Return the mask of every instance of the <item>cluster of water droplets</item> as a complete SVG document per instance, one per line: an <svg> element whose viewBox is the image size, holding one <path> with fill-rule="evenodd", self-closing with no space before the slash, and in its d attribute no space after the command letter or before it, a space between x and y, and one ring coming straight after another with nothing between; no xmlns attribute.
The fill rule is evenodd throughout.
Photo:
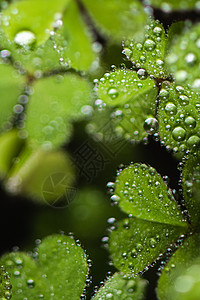
<svg viewBox="0 0 200 300"><path fill-rule="evenodd" d="M198 93L195 93L189 89L182 86L178 86L172 85L171 87L166 83L161 90L159 95L160 103L159 120L160 126L160 136L165 145L176 152L183 154L187 153L189 151L195 151L200 143L199 128L199 124L200 98Z"/></svg>
<svg viewBox="0 0 200 300"><path fill-rule="evenodd" d="M133 41L126 41L122 43L124 48L123 52L129 60L131 60L138 69L144 69L151 75L163 77L164 73L163 49L165 41L165 34L164 30L157 20L146 26L146 30L145 39L143 43L137 43Z"/></svg>
<svg viewBox="0 0 200 300"><path fill-rule="evenodd" d="M10 300L12 296L12 286L10 281L10 277L8 273L8 271L7 273L2 265L0 268L0 290L1 296L0 294L2 300Z"/></svg>
<svg viewBox="0 0 200 300"><path fill-rule="evenodd" d="M189 83L195 90L199 90L200 86L199 65L200 62L198 53L200 48L200 40L199 35L200 29L199 24L191 28L190 24L186 23L186 29L187 29L183 35L179 37L178 41L175 41L174 46L170 50L169 54L166 58L166 62L168 63L170 69L174 74L176 81L181 84L185 84Z"/></svg>

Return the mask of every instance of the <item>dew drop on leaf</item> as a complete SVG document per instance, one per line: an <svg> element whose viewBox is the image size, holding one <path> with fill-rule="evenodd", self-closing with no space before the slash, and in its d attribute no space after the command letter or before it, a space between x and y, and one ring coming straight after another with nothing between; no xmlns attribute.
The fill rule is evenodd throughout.
<svg viewBox="0 0 200 300"><path fill-rule="evenodd" d="M172 132L172 136L174 139L174 140L178 141L182 141L184 140L186 136L186 132L184 128L180 127L176 127Z"/></svg>
<svg viewBox="0 0 200 300"><path fill-rule="evenodd" d="M16 44L22 47L25 47L33 45L36 41L36 37L34 33L30 31L24 30L19 32L15 35L14 40Z"/></svg>

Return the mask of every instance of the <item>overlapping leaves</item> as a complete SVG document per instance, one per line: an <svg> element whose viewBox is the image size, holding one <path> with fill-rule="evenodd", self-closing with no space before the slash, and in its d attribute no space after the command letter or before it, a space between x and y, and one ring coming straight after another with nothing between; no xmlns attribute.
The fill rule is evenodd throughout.
<svg viewBox="0 0 200 300"><path fill-rule="evenodd" d="M149 266L165 252L173 244L178 240L180 236L186 233L187 229L187 224L183 217L171 192L163 181L161 177L154 168L141 164L133 164L122 171L117 177L115 185L115 194L110 198L114 201L118 203L122 210L129 214L131 218L120 221L118 228L111 233L109 250L110 249L112 258L116 267L122 272L136 275L138 273L142 271Z"/></svg>

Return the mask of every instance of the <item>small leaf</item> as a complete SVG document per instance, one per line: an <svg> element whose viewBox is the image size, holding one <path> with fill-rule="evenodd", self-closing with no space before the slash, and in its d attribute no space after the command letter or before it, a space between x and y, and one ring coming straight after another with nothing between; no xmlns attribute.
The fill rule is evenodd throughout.
<svg viewBox="0 0 200 300"><path fill-rule="evenodd" d="M85 115L82 109L86 105L91 104L91 87L88 81L72 74L61 76L56 76L49 78L44 78L34 83L34 92L28 104L25 125L25 129L27 130L29 138L36 145L42 145L49 148L54 147L58 147L69 139L71 132L71 122L82 118L83 119Z"/></svg>
<svg viewBox="0 0 200 300"><path fill-rule="evenodd" d="M166 62L170 71L173 73L177 83L184 84L189 84L195 90L200 90L200 85L199 66L200 60L199 56L200 42L199 34L200 36L200 25L198 24L191 27L189 24L185 24L185 29L180 36L174 38L172 42L173 42L168 55L166 58Z"/></svg>
<svg viewBox="0 0 200 300"><path fill-rule="evenodd" d="M43 43L49 38L50 32L53 28L53 22L56 22L56 15L61 14L65 8L69 0L59 0L50 2L47 0L39 1L41 0L21 0L8 5L8 8L3 11L2 18L2 27L11 42L15 41L16 44L22 47L28 47L34 44L38 45Z"/></svg>
<svg viewBox="0 0 200 300"><path fill-rule="evenodd" d="M124 38L134 38L137 40L141 40L144 35L144 27L147 22L147 16L142 5L139 1L135 0L134 1L130 0L121 1L119 0L96 0L95 2L92 0L84 0L82 1L95 24L102 33L108 35L113 39L119 42Z"/></svg>
<svg viewBox="0 0 200 300"><path fill-rule="evenodd" d="M101 287L92 299L97 300L102 300L113 299L118 300L135 299L140 300L144 299L145 294L145 290L147 283L148 282L138 277L134 279L129 279L125 278L118 273L116 273L111 277L105 281L104 286Z"/></svg>
<svg viewBox="0 0 200 300"><path fill-rule="evenodd" d="M6 189L13 194L21 194L26 195L31 198L44 204L48 204L55 206L61 202L64 201L63 205L68 205L70 200L70 193L72 192L75 175L74 168L70 159L64 151L45 151L39 148L34 151L30 147L25 147L19 156L19 159L10 171L6 184Z"/></svg>
<svg viewBox="0 0 200 300"><path fill-rule="evenodd" d="M156 8L162 9L164 12L168 13L173 10L188 10L199 9L199 1L197 0L187 0L189 1L181 0L174 1L172 0L164 0L166 1L160 0L149 0L148 3L148 5L151 5Z"/></svg>
<svg viewBox="0 0 200 300"><path fill-rule="evenodd" d="M166 82L160 92L159 97L160 103L158 116L159 122L159 134L162 141L168 149L173 149L175 153L178 153L180 157L184 156L188 151L193 153L198 147L200 143L200 119L199 115L200 109L200 97L198 93L195 93L185 86L177 86L174 84L170 84Z"/></svg>
<svg viewBox="0 0 200 300"><path fill-rule="evenodd" d="M64 15L63 20L63 30L66 47L64 47L63 54L63 58L65 62L66 60L69 65L76 69L81 70L87 70L91 65L95 58L95 54L92 49L92 44L93 40L92 35L89 29L86 25L79 11L78 6L74 0L69 5ZM76 20L76 22L73 21Z"/></svg>
<svg viewBox="0 0 200 300"><path fill-rule="evenodd" d="M85 254L81 247L76 245L75 241L70 237L62 235L54 235L45 238L38 248L37 255L37 260L32 258L30 255L22 252L13 252L2 257L0 261L7 269L11 277L11 283L13 287L13 299L20 300L25 297L35 300L39 298L52 299L58 300L63 299L70 299L79 300L83 291L88 270Z"/></svg>
<svg viewBox="0 0 200 300"><path fill-rule="evenodd" d="M131 165L125 169L117 176L116 183L115 192L115 196L120 207L123 211L136 217L150 221L159 222L163 224L168 224L176 226L185 226L182 214L181 214L171 192L163 181L161 177L156 171L153 167L149 167L144 164L134 163L136 164Z"/></svg>
<svg viewBox="0 0 200 300"><path fill-rule="evenodd" d="M5 177L9 171L14 161L13 160L19 153L24 141L18 137L18 131L14 129L8 132L6 132L0 135L0 177Z"/></svg>
<svg viewBox="0 0 200 300"><path fill-rule="evenodd" d="M97 87L98 96L102 102L101 105L114 108L113 112L111 115L111 121L115 123L116 132L125 136L125 138L135 140L141 140L146 137L150 133L155 133L158 128L157 120L153 117L155 109L155 102L157 93L157 89L153 80L145 77L145 73L143 79L139 79L137 73L130 70L119 69L113 72L107 73L101 78ZM149 118L151 118L154 123L146 126L145 121ZM152 132L150 131L152 126Z"/></svg>
<svg viewBox="0 0 200 300"><path fill-rule="evenodd" d="M157 21L153 21L148 25L146 26L145 33L145 40L140 43L134 40L129 40L125 41L123 46L124 48L123 52L129 60L131 60L138 69L143 69L150 75L155 77L159 77L166 78L168 75L165 69L164 60L165 49L166 39L165 31L162 25Z"/></svg>
<svg viewBox="0 0 200 300"><path fill-rule="evenodd" d="M182 183L184 199L185 204L190 217L191 222L192 226L199 227L200 217L200 164L200 158L199 153L195 156L190 156L188 160L186 162L183 169L183 174Z"/></svg>
<svg viewBox="0 0 200 300"><path fill-rule="evenodd" d="M0 269L0 299L5 300L10 300L12 297L12 286L10 282L10 277L9 275L5 270L3 266L1 266Z"/></svg>
<svg viewBox="0 0 200 300"><path fill-rule="evenodd" d="M192 265L196 263L196 259L200 257L200 253L199 246L200 241L199 234L195 234L189 237L185 240L183 244L173 255L167 264L162 272L161 276L158 283L158 296L160 300L184 300L199 299L199 292L197 297L192 297L190 289L194 287L192 286L200 279L196 276L194 277L195 272L196 268L193 270L193 274L188 274L192 269ZM182 291L179 291L180 287L182 287ZM184 276L188 276L185 279ZM195 290L192 291L195 293ZM189 278L189 276L193 276Z"/></svg>
<svg viewBox="0 0 200 300"><path fill-rule="evenodd" d="M14 112L14 106L17 104L20 93L22 93L25 82L25 80L22 75L16 72L14 68L9 65L1 64L0 65L0 73L1 77L0 88L1 92L0 111L1 111L0 118L0 127L3 127L5 124L7 122Z"/></svg>
<svg viewBox="0 0 200 300"><path fill-rule="evenodd" d="M136 218L125 219L119 222L117 229L111 232L109 244L109 249L111 253L111 257L114 263L114 266L123 273L136 275L143 271L147 271L149 266L155 261L159 259L167 250L170 246L170 245L175 243L180 236L185 233L186 229L182 226L178 226L166 224L159 222L153 222Z"/></svg>

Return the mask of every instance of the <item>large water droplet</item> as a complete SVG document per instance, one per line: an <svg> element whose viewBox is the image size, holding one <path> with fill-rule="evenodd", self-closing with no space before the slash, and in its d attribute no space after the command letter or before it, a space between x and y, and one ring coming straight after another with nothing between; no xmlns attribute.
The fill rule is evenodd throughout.
<svg viewBox="0 0 200 300"><path fill-rule="evenodd" d="M118 97L119 93L117 89L115 88L111 88L108 90L108 94L111 99L114 99Z"/></svg>
<svg viewBox="0 0 200 300"><path fill-rule="evenodd" d="M147 39L144 44L145 49L149 51L153 51L155 49L156 45L154 41L150 39Z"/></svg>
<svg viewBox="0 0 200 300"><path fill-rule="evenodd" d="M170 115L175 115L177 112L177 108L175 104L174 106L174 104L170 102L166 104L165 109L166 113Z"/></svg>
<svg viewBox="0 0 200 300"><path fill-rule="evenodd" d="M36 37L34 33L30 31L24 30L26 31L21 31L17 33L14 39L15 43L20 46L23 47L25 47L30 46L34 44L36 40Z"/></svg>
<svg viewBox="0 0 200 300"><path fill-rule="evenodd" d="M150 117L146 119L144 123L144 128L146 132L150 134L155 134L153 133L157 132L158 128L158 123L157 119L153 118L154 117Z"/></svg>
<svg viewBox="0 0 200 300"><path fill-rule="evenodd" d="M192 117L188 116L185 120L185 125L189 128L194 129L196 126L196 120Z"/></svg>
<svg viewBox="0 0 200 300"><path fill-rule="evenodd" d="M172 137L173 135L174 140L178 141L182 141L184 140L186 136L186 132L184 128L180 127L176 127L172 132Z"/></svg>

